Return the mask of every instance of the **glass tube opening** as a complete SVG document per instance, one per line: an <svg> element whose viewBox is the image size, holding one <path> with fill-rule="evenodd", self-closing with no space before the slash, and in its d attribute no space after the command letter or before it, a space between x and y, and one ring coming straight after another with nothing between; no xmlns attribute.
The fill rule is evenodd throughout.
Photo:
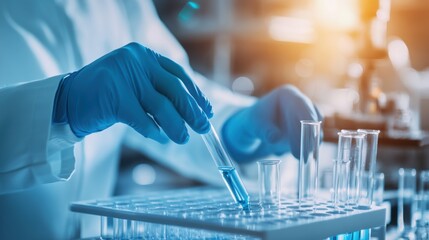
<svg viewBox="0 0 429 240"><path fill-rule="evenodd" d="M362 171L367 174L362 176L362 182L366 184L364 188L359 197L359 205L365 207L371 207L374 197L374 187L376 168L376 163L378 143L378 137L380 132L379 130L365 129L358 129L357 132L366 134L365 135L364 147L362 155Z"/></svg>
<svg viewBox="0 0 429 240"><path fill-rule="evenodd" d="M258 161L257 160L258 170L259 195L259 203L262 208L269 208L278 207L280 202L280 177L279 168L281 161L279 160L262 160Z"/></svg>

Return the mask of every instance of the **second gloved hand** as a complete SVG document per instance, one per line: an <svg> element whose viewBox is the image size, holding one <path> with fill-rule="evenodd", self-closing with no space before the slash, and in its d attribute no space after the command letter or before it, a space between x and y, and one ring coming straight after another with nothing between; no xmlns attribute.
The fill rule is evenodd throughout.
<svg viewBox="0 0 429 240"><path fill-rule="evenodd" d="M117 122L121 122L127 124L146 137L161 141L162 137L160 129L161 127L168 137L177 143L185 143L189 137L186 127L185 122L198 133L206 133L209 129L208 117L212 117L212 106L199 89L181 67L171 60L137 43L131 43L104 56L64 79L57 90L53 118L53 123L68 123L76 136L83 137L91 133L103 130Z"/></svg>
<svg viewBox="0 0 429 240"><path fill-rule="evenodd" d="M245 162L264 157L272 154L281 155L287 152L291 152L295 157L299 159L300 151L300 120L323 120L317 109L309 99L295 87L288 85L278 88L274 90L260 99L253 105L239 111L227 120L222 129L222 134L225 144L233 158L239 162Z"/></svg>

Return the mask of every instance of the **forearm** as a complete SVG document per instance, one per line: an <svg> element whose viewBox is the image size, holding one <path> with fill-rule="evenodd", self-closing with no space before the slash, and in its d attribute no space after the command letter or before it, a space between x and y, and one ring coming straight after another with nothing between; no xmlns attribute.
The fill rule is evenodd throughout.
<svg viewBox="0 0 429 240"><path fill-rule="evenodd" d="M15 191L33 186L42 183L52 182L67 179L72 173L74 169L73 144L68 140L60 140L64 134L60 134L66 126L57 128L51 131L52 124L51 124L53 104L57 87L62 76L58 76L47 79L40 80L27 83L14 85L0 89L0 107L2 115L0 119L0 130L1 134L0 149L0 193Z"/></svg>

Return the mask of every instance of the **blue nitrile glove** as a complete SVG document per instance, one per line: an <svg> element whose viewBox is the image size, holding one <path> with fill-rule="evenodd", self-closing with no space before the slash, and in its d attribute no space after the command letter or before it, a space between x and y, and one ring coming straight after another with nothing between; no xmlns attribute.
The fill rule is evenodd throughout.
<svg viewBox="0 0 429 240"><path fill-rule="evenodd" d="M301 92L297 88L290 85L285 85L274 90L260 99L253 105L239 111L230 117L225 123L222 129L222 135L224 142L232 157L239 162L246 162L267 156L271 154L280 155L290 151L298 160L300 155L300 138L301 120L322 120L320 113L310 100Z"/></svg>
<svg viewBox="0 0 429 240"><path fill-rule="evenodd" d="M126 123L144 136L160 141L165 140L160 130L161 127L168 137L176 143L186 143L189 137L186 127L185 122L198 133L205 133L209 131L209 124L208 119L213 115L211 106L208 100L185 72L182 67L171 60L137 43L132 43L111 52L79 70L64 78L57 91L53 117L53 123L68 123L76 136L83 137L89 134L103 130L118 122Z"/></svg>

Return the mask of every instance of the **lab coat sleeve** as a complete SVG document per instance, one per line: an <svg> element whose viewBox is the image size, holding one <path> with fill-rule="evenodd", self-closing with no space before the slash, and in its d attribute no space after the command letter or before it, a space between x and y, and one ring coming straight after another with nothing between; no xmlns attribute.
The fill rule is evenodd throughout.
<svg viewBox="0 0 429 240"><path fill-rule="evenodd" d="M130 128L124 143L128 146L143 153L155 161L170 168L184 176L206 183L216 185L222 184L222 180L218 171L217 167L211 157L200 135L187 128L190 135L190 141L183 145L178 145L171 141L165 144L161 144L145 138ZM194 74L194 79L213 105L214 117L210 120L220 135L223 123L233 114L240 109L253 103L255 98L234 94L226 88L206 79L200 75Z"/></svg>
<svg viewBox="0 0 429 240"><path fill-rule="evenodd" d="M57 76L52 78L22 83L0 88L0 131L1 135L0 148L0 194L4 193L13 192L41 184L59 181L68 179L74 171L73 143L80 140L74 136L68 125L56 126L51 126L52 112L56 90L60 81L63 76Z"/></svg>

